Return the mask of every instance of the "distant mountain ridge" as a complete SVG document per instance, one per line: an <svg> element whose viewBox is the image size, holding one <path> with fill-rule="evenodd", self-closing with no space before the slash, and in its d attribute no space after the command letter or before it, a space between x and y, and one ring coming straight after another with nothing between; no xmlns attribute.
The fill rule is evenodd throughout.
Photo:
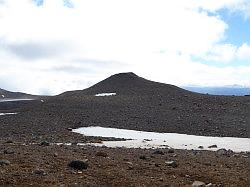
<svg viewBox="0 0 250 187"><path fill-rule="evenodd" d="M215 95L234 95L239 96L250 95L250 87L244 87L234 86L214 87L204 87L189 86L185 87L181 87L190 91L191 91L199 93Z"/></svg>
<svg viewBox="0 0 250 187"><path fill-rule="evenodd" d="M9 99L7 98L16 99L34 99L38 97L38 96L33 95L20 92L13 92L5 90L0 88L0 100L3 99Z"/></svg>

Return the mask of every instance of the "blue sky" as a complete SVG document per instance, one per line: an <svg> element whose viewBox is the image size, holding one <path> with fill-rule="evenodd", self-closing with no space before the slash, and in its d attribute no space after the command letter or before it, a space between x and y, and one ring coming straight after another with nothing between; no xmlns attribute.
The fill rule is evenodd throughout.
<svg viewBox="0 0 250 187"><path fill-rule="evenodd" d="M74 8L74 6L71 0L62 0L62 1L64 5L65 6L69 8ZM38 6L43 6L44 2L44 0L33 0L34 3Z"/></svg>
<svg viewBox="0 0 250 187"><path fill-rule="evenodd" d="M228 28L225 33L226 38L225 41L234 45L239 46L245 43L250 44L250 19L245 17L240 13L232 13L229 11L225 9L222 9L224 10L218 11L218 15L220 15L222 19L223 20L228 24ZM250 64L250 60L249 59L247 60L235 60L233 63L234 66L243 65L248 65ZM226 64L223 65L226 66Z"/></svg>
<svg viewBox="0 0 250 187"><path fill-rule="evenodd" d="M250 43L250 33L249 35L250 29L250 19L245 17L238 13L231 13L227 10L222 10L217 13L221 16L221 17L228 25L229 26L225 33L226 37L226 40L230 43L231 43L235 45L240 45L243 43Z"/></svg>
<svg viewBox="0 0 250 187"><path fill-rule="evenodd" d="M250 44L250 18L245 16L242 12L233 12L225 8L224 8L210 15L217 16L219 16L228 26L226 30L225 31L224 36L222 39L222 43L226 43L231 44L238 47L244 44ZM236 66L234 67L241 66L250 65L250 59L235 59L230 62L230 65L231 66ZM218 61L199 59L201 58L195 58L195 57L192 59L197 60L201 60L205 64L211 65L219 67L225 67L229 66L229 64L227 63L218 63Z"/></svg>
<svg viewBox="0 0 250 187"><path fill-rule="evenodd" d="M151 80L182 86L194 85L203 86L214 86L235 85L250 86L250 26L250 0L177 0L173 1L159 0L77 0L0 0L0 88L16 91L22 91L37 94L57 94L67 90L83 89L115 73L130 71Z"/></svg>

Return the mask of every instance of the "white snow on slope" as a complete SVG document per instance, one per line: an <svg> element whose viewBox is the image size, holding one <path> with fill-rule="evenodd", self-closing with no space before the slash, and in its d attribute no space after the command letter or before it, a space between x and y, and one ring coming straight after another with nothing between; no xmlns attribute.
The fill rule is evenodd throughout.
<svg viewBox="0 0 250 187"><path fill-rule="evenodd" d="M94 95L98 97L109 96L113 96L117 94L115 93L98 93L100 94L96 94Z"/></svg>
<svg viewBox="0 0 250 187"><path fill-rule="evenodd" d="M0 116L7 115L14 115L18 113L0 113Z"/></svg>
<svg viewBox="0 0 250 187"><path fill-rule="evenodd" d="M10 102L19 101L23 101L36 100L34 99L4 99L0 100L0 102Z"/></svg>

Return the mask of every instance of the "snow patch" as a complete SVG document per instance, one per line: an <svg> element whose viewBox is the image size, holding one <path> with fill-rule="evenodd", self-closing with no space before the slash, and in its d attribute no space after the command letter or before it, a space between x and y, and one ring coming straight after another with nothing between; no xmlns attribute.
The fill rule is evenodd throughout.
<svg viewBox="0 0 250 187"><path fill-rule="evenodd" d="M34 99L4 99L0 100L0 102L8 102L21 101L25 101L36 100Z"/></svg>
<svg viewBox="0 0 250 187"><path fill-rule="evenodd" d="M250 138L221 137L198 136L184 134L172 133L164 133L150 132L130 130L113 128L95 127L84 127L72 130L73 132L82 134L86 136L112 137L117 138L131 139L133 140L119 141L103 141L103 144L97 143L91 143L86 145L104 146L111 147L141 148L164 148L168 147L176 149L199 150L211 150L215 151L222 148L230 149L236 152L246 151L250 151ZM218 147L210 148L208 147L212 145L216 145ZM199 148L200 145L203 149Z"/></svg>
<svg viewBox="0 0 250 187"><path fill-rule="evenodd" d="M14 115L18 113L0 113L0 116L7 115Z"/></svg>
<svg viewBox="0 0 250 187"><path fill-rule="evenodd" d="M113 96L117 94L115 93L98 93L100 94L96 94L94 95L98 97L109 96Z"/></svg>

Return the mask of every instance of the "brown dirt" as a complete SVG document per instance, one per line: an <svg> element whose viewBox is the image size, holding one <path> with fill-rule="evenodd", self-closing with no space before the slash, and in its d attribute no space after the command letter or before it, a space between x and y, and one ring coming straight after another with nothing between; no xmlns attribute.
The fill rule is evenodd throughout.
<svg viewBox="0 0 250 187"><path fill-rule="evenodd" d="M1 142L0 147L0 159L8 159L12 164L5 166L0 166L0 185L3 186L189 186L196 180L214 184L216 186L240 186L245 187L250 185L249 170L249 155L243 153L239 154L235 153L229 156L219 156L216 152L204 151L193 151L177 150L173 153L168 153L168 149L163 149L164 155L157 154L153 154L154 150L132 149L118 149L91 147L69 146L61 146L53 145L49 146L31 145L9 144ZM88 159L89 166L86 170L80 171L73 170L67 166L70 161L76 159ZM177 168L166 166L165 161L173 160L177 162L178 166ZM108 157L96 156L98 150L107 153ZM3 150L14 150L13 154L4 154ZM143 154L147 159L139 159ZM37 170L45 173L36 173Z"/></svg>

